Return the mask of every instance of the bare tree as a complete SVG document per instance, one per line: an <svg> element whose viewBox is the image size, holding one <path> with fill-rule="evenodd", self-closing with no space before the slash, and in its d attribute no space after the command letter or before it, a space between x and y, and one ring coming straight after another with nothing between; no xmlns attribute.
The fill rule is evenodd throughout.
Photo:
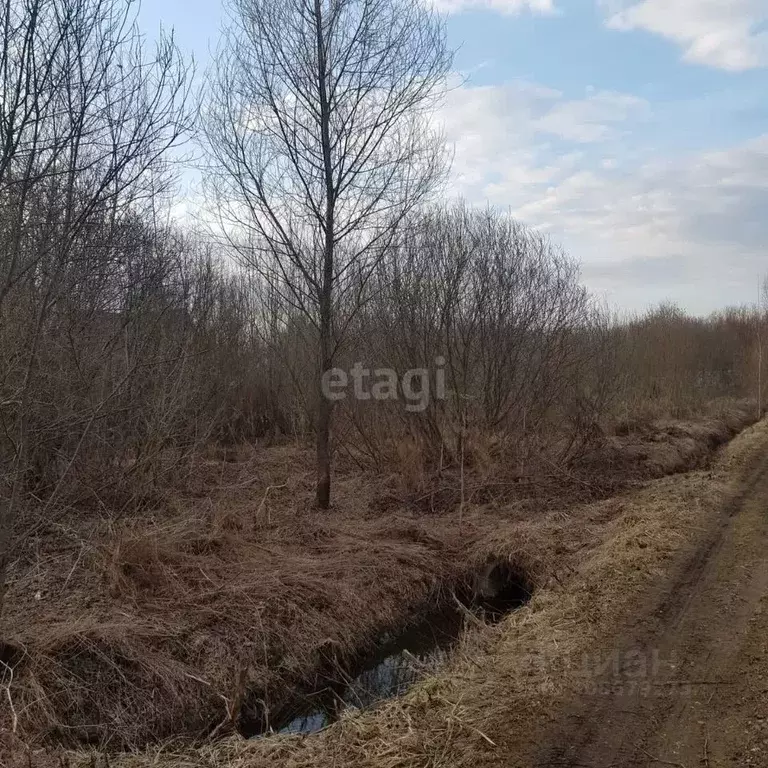
<svg viewBox="0 0 768 768"><path fill-rule="evenodd" d="M330 502L330 434L332 403L322 394L322 376L331 369L345 330L359 304L357 296L394 238L405 216L429 196L443 175L447 160L441 135L433 129L429 118L451 63L441 17L416 0L232 0L232 22L212 76L206 137L212 163L207 178L219 211L221 228L241 259L277 289L288 310L298 310L310 320L318 346L317 407L317 504L326 509Z"/></svg>
<svg viewBox="0 0 768 768"><path fill-rule="evenodd" d="M137 3L117 0L7 0L0 11L0 218L3 249L0 258L0 328L10 354L3 357L0 419L11 457L3 456L7 493L0 506L0 603L13 523L29 474L34 428L44 422L35 388L41 374L41 344L57 323L50 315L73 297L90 292L121 266L117 239L125 218L136 217L141 201L155 195L169 179L165 155L189 127L189 69L181 60L172 38L162 38L153 54L148 54L135 22ZM84 430L74 444L77 453L98 412L96 405L89 415L78 414ZM64 464L71 467L75 456L70 454Z"/></svg>

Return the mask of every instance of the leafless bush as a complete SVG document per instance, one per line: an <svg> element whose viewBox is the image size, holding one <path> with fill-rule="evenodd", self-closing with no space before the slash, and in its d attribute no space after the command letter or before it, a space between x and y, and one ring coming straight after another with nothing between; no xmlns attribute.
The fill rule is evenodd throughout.
<svg viewBox="0 0 768 768"><path fill-rule="evenodd" d="M420 367L432 372L427 408L419 413L408 413L400 404L347 402L347 413L356 431L355 445L377 458L394 450L406 434L423 445L432 461L459 459L463 434L483 434L492 442L495 454L519 454L550 441L563 456L589 434L608 392L596 373L595 362L606 346L605 319L579 281L578 265L544 237L497 212L473 210L460 206L432 210L416 219L379 266L363 310L355 324L354 340L343 351L348 359L368 361L371 368L387 366L399 371ZM445 398L435 391L435 359L445 358Z"/></svg>
<svg viewBox="0 0 768 768"><path fill-rule="evenodd" d="M3 138L0 150L0 235L3 247L0 268L0 309L2 341L0 413L4 437L0 452L6 489L0 525L0 574L6 565L10 531L18 510L44 486L48 504L53 504L93 425L102 419L136 364L128 359L124 372L94 380L88 367L109 361L110 346L98 348L97 356L85 365L81 353L95 318L116 313L110 291L126 260L126 250L149 250L145 233L138 233L129 247L126 242L137 212L163 191L169 178L164 153L179 140L187 124L188 73L171 40L163 39L149 58L133 20L134 6L110 0L24 0L6 3L0 13L0 122Z"/></svg>
<svg viewBox="0 0 768 768"><path fill-rule="evenodd" d="M640 316L614 324L611 330L612 345L615 351L615 388L614 407L605 415L618 423L622 430L631 429L634 422L640 424L661 416L685 416L701 411L706 403L716 398L757 398L760 381L759 330L765 320L752 308L731 308L704 318L691 317L672 304L664 304Z"/></svg>

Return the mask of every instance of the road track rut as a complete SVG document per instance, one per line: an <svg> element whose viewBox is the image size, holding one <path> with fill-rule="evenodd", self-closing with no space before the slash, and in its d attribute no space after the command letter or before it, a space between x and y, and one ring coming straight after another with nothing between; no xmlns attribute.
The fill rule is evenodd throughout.
<svg viewBox="0 0 768 768"><path fill-rule="evenodd" d="M615 664L608 664L594 692L581 697L558 718L540 749L535 765L563 768L635 768L639 766L674 766L678 768L712 768L728 766L768 766L768 450L751 462L740 488L711 531L672 582L666 586L653 607L621 641Z"/></svg>

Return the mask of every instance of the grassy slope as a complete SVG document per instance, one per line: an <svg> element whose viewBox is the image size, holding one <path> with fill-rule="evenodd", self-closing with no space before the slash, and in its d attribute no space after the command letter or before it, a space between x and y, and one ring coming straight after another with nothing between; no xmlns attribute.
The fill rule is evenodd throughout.
<svg viewBox="0 0 768 768"><path fill-rule="evenodd" d="M704 473L658 481L637 492L594 503L632 477L685 469L705 463L714 448L749 422L751 410L744 405L695 424L669 422L618 438L577 472L545 478L538 487L500 491L497 471L491 492L477 484L482 502L431 513L399 494L394 480L340 468L334 514L322 516L311 510L311 456L290 446L260 452L239 463L201 467L191 492L172 494L153 514L118 522L91 514L59 520L41 529L19 559L10 586L2 633L25 653L15 673L13 696L21 738L34 747L50 737L71 742L87 739L108 747L137 747L172 737L198 738L216 727L225 734L247 687L277 703L287 687L306 677L330 643L341 653L351 652L426 599L435 599L490 556L510 559L540 587L530 606L500 626L473 633L450 671L376 713L347 719L314 740L277 739L245 745L238 737L183 758L197 763L245 760L261 765L279 759L298 765L323 765L333 752L336 765L458 765L517 753L519 733L532 731L560 697L567 678L559 668L563 647L574 653L592 643L607 610L616 605L615 592L631 595L682 547L702 508L683 502L687 494L704 494ZM530 664L531 653L546 654L544 665ZM725 485L716 485L713 502ZM544 678L530 673L542 667Z"/></svg>

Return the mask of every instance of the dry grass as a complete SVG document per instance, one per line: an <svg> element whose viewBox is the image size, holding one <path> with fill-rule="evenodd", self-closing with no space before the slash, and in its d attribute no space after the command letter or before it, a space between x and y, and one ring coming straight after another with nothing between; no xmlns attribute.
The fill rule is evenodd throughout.
<svg viewBox="0 0 768 768"><path fill-rule="evenodd" d="M457 653L453 668L375 714L345 719L315 740L277 738L245 744L237 736L178 759L199 764L243 761L257 765L280 759L297 766L322 765L333 754L337 765L461 765L510 743L510 726L523 710L544 716L559 694L530 677L521 648L558 659L561 648L579 650L572 639L576 628L597 630L617 584L631 591L680 547L684 529L699 512L676 512L668 522L660 510L678 509L663 497L686 483L664 479L634 502L624 497L574 507L574 501L602 496L620 481L702 464L714 447L749 422L752 408L744 404L694 426L669 422L643 436L621 436L608 445L603 475L616 476L614 485L593 483L594 465L555 473L546 482L498 488L459 512L455 503L441 501L434 513L404 494L393 478L362 474L351 464L339 463L334 513L323 516L312 509L311 456L295 445L252 452L233 462L202 462L184 494L176 489L154 514L120 521L74 514L42 528L17 559L10 584L2 635L23 652L12 691L21 736L29 744L90 742L103 748L139 748L174 737L200 741L213 731L226 735L249 691L273 708L322 662L330 646L343 659L428 601L437 601L491 557L514 562L540 589L531 604L499 629L487 628L466 642L479 644ZM645 446L645 458L621 459L622 444ZM499 695L504 685L504 706L489 708L486 703ZM559 670L548 669L548 679L565 684Z"/></svg>
<svg viewBox="0 0 768 768"><path fill-rule="evenodd" d="M442 673L419 684L409 694L368 713L350 714L325 732L311 737L281 737L247 741L235 738L193 750L155 749L119 760L120 768L143 768L151 764L169 768L259 768L274 765L303 768L332 765L336 768L448 768L504 766L527 768L535 764L536 745L553 712L576 696L589 695L594 680L585 674L584 658L597 662L611 651L616 634L678 564L680 555L713 523L741 476L743 465L768 443L768 426L763 423L747 431L725 451L711 471L700 471L654 481L623 497L581 506L567 515L550 514L542 532L545 539L563 543L573 555L526 606L497 627L487 627L474 634Z"/></svg>

